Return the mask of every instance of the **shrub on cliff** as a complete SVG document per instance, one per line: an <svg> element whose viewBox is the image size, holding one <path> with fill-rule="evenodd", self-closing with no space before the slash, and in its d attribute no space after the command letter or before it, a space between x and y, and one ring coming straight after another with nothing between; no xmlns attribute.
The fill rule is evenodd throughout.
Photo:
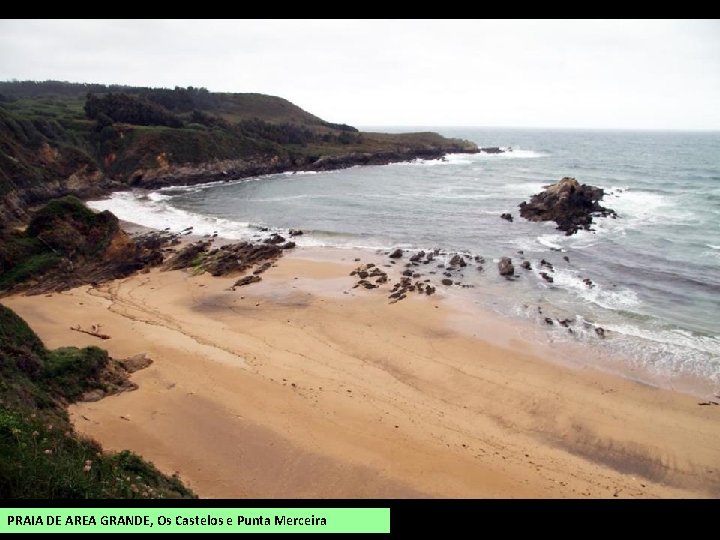
<svg viewBox="0 0 720 540"><path fill-rule="evenodd" d="M48 246L62 253L66 257L73 258L78 255L91 255L101 252L106 248L113 237L120 229L118 220L111 212L107 211L96 213L83 204L80 200L72 196L68 196L51 201L35 214L28 225L27 232L28 236L40 239Z"/></svg>
<svg viewBox="0 0 720 540"><path fill-rule="evenodd" d="M87 118L96 120L102 113L115 122L120 122L138 125L151 125L166 126L175 128L182 127L183 123L179 118L162 106L139 97L132 96L124 93L115 94L110 93L102 97L98 97L92 94L88 94L84 108Z"/></svg>

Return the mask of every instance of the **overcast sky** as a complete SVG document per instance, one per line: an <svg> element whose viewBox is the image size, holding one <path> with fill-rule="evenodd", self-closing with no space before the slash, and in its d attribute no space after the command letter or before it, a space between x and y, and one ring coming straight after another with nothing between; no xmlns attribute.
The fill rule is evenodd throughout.
<svg viewBox="0 0 720 540"><path fill-rule="evenodd" d="M720 21L430 21L278 21L274 20L204 21L43 21L1 20L0 25L0 79L61 80L155 86L204 86L213 91L256 92L282 96L326 120L360 125L515 126L609 128L720 129Z"/></svg>

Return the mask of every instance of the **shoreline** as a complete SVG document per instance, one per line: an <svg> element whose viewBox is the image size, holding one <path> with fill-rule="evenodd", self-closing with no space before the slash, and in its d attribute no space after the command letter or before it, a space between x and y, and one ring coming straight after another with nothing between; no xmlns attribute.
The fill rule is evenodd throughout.
<svg viewBox="0 0 720 540"><path fill-rule="evenodd" d="M75 427L112 450L129 447L155 463L163 472L176 473L203 497L716 497L720 492L720 431L716 427L720 407L699 407L694 397L642 384L585 366L567 367L552 361L553 349L530 340L524 326L478 308L468 311L450 295L414 296L390 306L384 291L352 289L350 272L359 256L363 263L384 261L383 256L366 251L302 248L281 258L259 283L228 292L233 279L155 270L93 288L86 286L47 297L10 296L2 300L29 322L50 348L61 344L104 346L116 358L147 351L155 364L133 376L139 390L70 407ZM68 330L68 324L100 324L113 338L103 342ZM472 321L476 332L465 332L458 320Z"/></svg>
<svg viewBox="0 0 720 540"><path fill-rule="evenodd" d="M493 308L491 304L503 303L505 293L501 285L486 282L481 283L484 300L469 297L473 293L453 287L445 290L458 302L464 304L463 311L476 311L505 319L508 324L521 326L524 332L534 335L534 342L544 348L544 360L559 363L568 367L581 369L587 366L643 384L686 394L705 400L718 398L716 388L696 374L686 374L656 371L650 366L636 363L627 351L620 351L606 348L604 343L596 343L593 334L589 337L577 337L573 339L556 335L553 331L561 320L559 312L550 304L542 304L543 309L550 308L534 319L530 313L519 314ZM408 244L358 245L331 245L307 241L308 235L291 238L299 245L291 254L300 250L307 257L333 260L345 253L354 252L360 255L376 256L399 247L409 252L416 252L422 249L432 251L430 247L412 247ZM220 235L219 240L230 242L245 240L256 243L260 238L262 229L255 225L249 225L244 233L224 238ZM129 226L134 230L155 230L152 226L123 221L123 227ZM534 310L534 300L522 297L523 307ZM461 322L469 335L474 335L477 330L473 325ZM269 233L287 234L287 229L269 226ZM541 320L549 315L554 319L554 325L549 327ZM496 273L495 261L490 260L486 272ZM209 222L198 227L208 233L214 228ZM208 234L192 234L189 238L202 239L212 236ZM433 277L434 284L438 285L442 275L428 276L423 273L423 277ZM487 334L483 338L492 340L494 336ZM581 363L575 361L579 357L586 358ZM597 328L601 324L587 323ZM176 227L178 231L188 224ZM321 252L326 252L329 256L321 256ZM570 313L570 317L575 317L577 313ZM474 283L471 276L469 283Z"/></svg>

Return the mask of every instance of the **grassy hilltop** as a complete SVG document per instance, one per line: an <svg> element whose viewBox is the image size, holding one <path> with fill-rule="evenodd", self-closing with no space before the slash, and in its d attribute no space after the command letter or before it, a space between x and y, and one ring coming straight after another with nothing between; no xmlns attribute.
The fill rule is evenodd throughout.
<svg viewBox="0 0 720 540"><path fill-rule="evenodd" d="M364 133L351 126L326 122L282 98L258 94L211 93L205 89L192 87L167 89L58 82L14 82L0 82L0 214L8 218L20 218L26 206L64 194L92 195L130 186L153 187L161 185L190 183L297 169L329 169L359 164L384 163L419 157L439 157L447 152L477 151L475 144L430 133L388 134Z"/></svg>

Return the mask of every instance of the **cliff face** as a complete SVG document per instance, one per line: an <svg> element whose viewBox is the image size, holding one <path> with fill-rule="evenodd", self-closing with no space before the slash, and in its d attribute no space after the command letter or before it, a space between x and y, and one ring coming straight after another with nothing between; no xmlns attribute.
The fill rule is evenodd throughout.
<svg viewBox="0 0 720 540"><path fill-rule="evenodd" d="M155 187L206 182L293 170L329 170L363 164L381 164L418 158L438 158L449 152L477 152L478 148L471 142L445 138L433 133L391 134L363 133L350 126L325 122L284 99L256 94L215 94L193 88L172 90L58 83L0 83L0 226L27 219L26 209L52 198L69 194L88 197L132 187ZM89 89L97 95L84 96Z"/></svg>
<svg viewBox="0 0 720 540"><path fill-rule="evenodd" d="M65 290L85 284L100 283L110 280L125 277L144 268L153 267L163 263L165 246L178 244L177 235L161 231L155 231L131 237L121 227L118 218L108 211L95 213L74 196L66 196L49 202L33 214L25 230L0 230L0 296L20 292L35 294Z"/></svg>
<svg viewBox="0 0 720 540"><path fill-rule="evenodd" d="M82 195L100 192L104 174L89 151L89 147L79 134L68 129L56 121L43 118L15 114L0 106L0 224L26 218L27 207L52 198L70 193Z"/></svg>
<svg viewBox="0 0 720 540"><path fill-rule="evenodd" d="M153 188L174 185L188 185L297 170L311 170L316 171L340 169L360 165L381 165L420 158L431 159L441 158L447 153L474 152L473 146L464 142L447 139L434 145L422 144L406 146L398 146L394 149L370 151L362 151L362 146L355 151L322 155L300 155L283 152L272 154L236 159L215 160L206 162L173 164L166 160L165 155L157 156L161 165L135 169L128 177L112 183L118 189L128 186L132 187Z"/></svg>

